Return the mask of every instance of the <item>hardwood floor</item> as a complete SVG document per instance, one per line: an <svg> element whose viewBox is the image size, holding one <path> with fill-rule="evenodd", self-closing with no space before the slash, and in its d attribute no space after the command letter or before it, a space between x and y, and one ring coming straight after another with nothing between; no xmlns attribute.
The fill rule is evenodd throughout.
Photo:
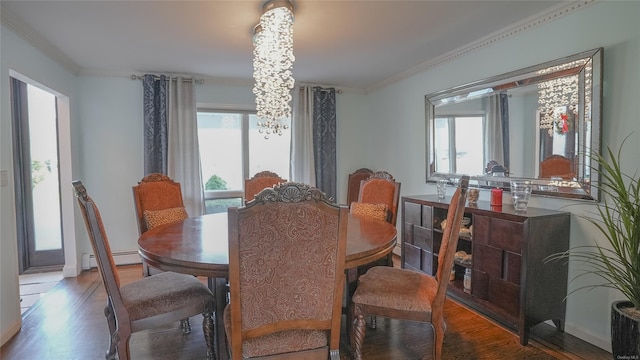
<svg viewBox="0 0 640 360"><path fill-rule="evenodd" d="M63 280L25 313L21 331L0 349L0 360L32 359L61 360L78 359L82 360L103 359L108 345L108 331L103 309L106 302L106 295L97 270L83 272L78 278L68 278ZM541 324L532 329L532 339L528 346L520 346L517 336L479 315L452 301L447 300L445 316L448 326L443 353L445 359L611 359L611 354L566 334L560 333L549 325ZM431 330L428 325L378 318L376 329L367 328L363 355L365 359L378 360L430 359L431 350L430 335ZM193 333L183 336L177 323L159 329L134 333L130 339L132 359L204 359L206 352L201 325L203 317L197 316L191 319ZM141 265L118 267L122 285L142 276ZM342 334L341 359L351 359L346 334Z"/></svg>

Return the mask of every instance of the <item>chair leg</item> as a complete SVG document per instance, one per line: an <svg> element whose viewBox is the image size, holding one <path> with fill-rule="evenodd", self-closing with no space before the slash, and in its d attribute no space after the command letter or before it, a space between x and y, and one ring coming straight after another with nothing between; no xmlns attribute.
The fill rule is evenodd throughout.
<svg viewBox="0 0 640 360"><path fill-rule="evenodd" d="M354 351L354 356L355 360L362 360L362 347L365 335L366 327L366 322L364 318L363 310L361 306L355 303L353 326L352 325L351 343L353 347Z"/></svg>
<svg viewBox="0 0 640 360"><path fill-rule="evenodd" d="M216 360L215 345L214 323L213 318L213 305L207 307L206 311L203 314L203 329L205 340L207 347L207 360Z"/></svg>
<svg viewBox="0 0 640 360"><path fill-rule="evenodd" d="M432 324L434 337L433 338L433 360L440 360L442 355L442 351L443 345L446 326L443 322L441 325L436 324Z"/></svg>
<svg viewBox="0 0 640 360"><path fill-rule="evenodd" d="M105 357L106 360L116 360L116 345L117 341L116 324L115 315L113 311L112 305L109 299L107 305L104 309L104 314L106 318L108 324L109 330L109 347Z"/></svg>
<svg viewBox="0 0 640 360"><path fill-rule="evenodd" d="M119 360L129 360L130 358L130 350L129 341L131 336L130 332L126 333L124 330L122 334L116 334L117 339L118 357Z"/></svg>

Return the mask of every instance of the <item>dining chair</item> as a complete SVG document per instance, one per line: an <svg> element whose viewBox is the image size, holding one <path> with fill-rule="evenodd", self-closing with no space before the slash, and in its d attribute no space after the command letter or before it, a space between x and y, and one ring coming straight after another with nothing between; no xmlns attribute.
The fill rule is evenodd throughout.
<svg viewBox="0 0 640 360"><path fill-rule="evenodd" d="M169 177L160 173L152 173L147 175L136 185L132 187L136 214L139 232L141 234L157 226L186 219L188 215L185 209L180 184L174 181Z"/></svg>
<svg viewBox="0 0 640 360"><path fill-rule="evenodd" d="M575 172L572 160L562 155L555 154L549 156L540 162L539 173L539 178L544 178L559 177L565 180L572 180L575 176Z"/></svg>
<svg viewBox="0 0 640 360"><path fill-rule="evenodd" d="M98 208L80 180L72 183L82 213L101 277L107 293L107 304L104 311L109 326L109 348L105 358L109 360L117 357L121 360L127 360L131 357L129 341L132 333L161 326L199 314L203 314L203 328L207 349L207 359L214 359L214 325L213 321L214 297L210 290L195 277L190 275L167 272L139 279L127 284L121 285L117 269L111 251L105 228Z"/></svg>
<svg viewBox="0 0 640 360"><path fill-rule="evenodd" d="M390 173L385 171L376 171L366 179L361 181L358 202L377 204L379 203L387 205L389 212L389 216L387 221L394 225L396 225L399 198L401 183L396 181Z"/></svg>
<svg viewBox="0 0 640 360"><path fill-rule="evenodd" d="M159 173L150 173L144 177L136 185L132 187L136 216L139 231L139 235L151 229L161 225L182 221L188 217L188 213L185 209L180 184L174 181L166 175ZM143 262L143 275L147 276L161 272L159 269L154 268Z"/></svg>
<svg viewBox="0 0 640 360"><path fill-rule="evenodd" d="M462 176L459 185L451 199L447 215L447 226L443 233L438 255L438 265L435 277L422 273L406 269L382 266L373 267L360 277L356 290L352 298L354 311L354 318L350 336L356 360L362 360L362 347L365 336L366 324L364 315L373 315L411 321L430 323L433 329L433 359L437 360L441 359L442 347L446 326L443 315L447 288L449 281L449 273L453 263L459 235L459 231L464 213L469 176Z"/></svg>
<svg viewBox="0 0 640 360"><path fill-rule="evenodd" d="M245 186L244 190L245 198L245 203L254 199L255 196L264 189L268 188L280 183L286 182L287 180L282 178L277 174L273 172L269 171L263 171L257 173L249 179L245 179Z"/></svg>
<svg viewBox="0 0 640 360"><path fill-rule="evenodd" d="M263 190L245 207L228 209L230 304L225 308L224 323L232 359L266 358L291 359L339 359L339 348L342 298L344 289L344 276L348 212L347 206L334 205L326 195L316 188L299 183L287 182Z"/></svg>
<svg viewBox="0 0 640 360"><path fill-rule="evenodd" d="M347 198L346 204L349 206L354 202L358 201L359 194L361 181L366 179L373 174L373 170L366 168L361 168L348 175Z"/></svg>

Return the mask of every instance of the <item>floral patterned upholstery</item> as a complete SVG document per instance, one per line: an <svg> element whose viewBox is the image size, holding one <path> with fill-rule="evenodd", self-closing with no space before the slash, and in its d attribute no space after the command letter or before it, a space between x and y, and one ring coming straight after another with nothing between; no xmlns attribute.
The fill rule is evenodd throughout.
<svg viewBox="0 0 640 360"><path fill-rule="evenodd" d="M225 328L233 350L235 341L240 341L242 358L247 358L294 352L328 347L330 343L330 325L334 320L338 325L336 340L339 340L339 320L343 285L344 260L346 234L340 239L341 223L340 216L347 211L344 207L340 211L333 205L306 197L299 198L294 191L299 186L308 189L314 189L301 184L283 183L260 193L246 208L229 209L230 255L229 254L231 302L224 311ZM267 331L259 336L233 337L234 329L246 334ZM295 323L314 325L301 327ZM232 352L233 358L239 358L239 354ZM242 311L234 313L234 307Z"/></svg>

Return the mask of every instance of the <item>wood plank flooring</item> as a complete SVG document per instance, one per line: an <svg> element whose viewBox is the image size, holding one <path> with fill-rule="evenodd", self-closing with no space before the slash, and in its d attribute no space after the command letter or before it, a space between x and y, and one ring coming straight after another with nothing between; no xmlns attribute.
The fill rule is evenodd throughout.
<svg viewBox="0 0 640 360"><path fill-rule="evenodd" d="M51 360L80 360L103 359L108 345L108 331L103 309L106 302L106 294L97 270L83 272L78 278L68 278L63 280L25 313L21 331L0 349L0 360L42 359ZM528 346L520 346L517 336L457 303L447 300L445 316L448 326L443 353L444 359L586 359L611 359L611 354L574 337L557 331L552 326L541 324L532 329L532 339ZM430 359L431 350L430 329L429 325L378 318L377 329L367 329L364 348L364 360L399 360ZM202 316L196 316L191 319L193 333L183 336L177 323L159 329L134 333L130 339L132 359L156 359L161 360L204 359L206 353L201 326ZM119 273L123 284L141 277L141 265L119 266ZM341 350L341 360L352 359L346 336L343 330Z"/></svg>

